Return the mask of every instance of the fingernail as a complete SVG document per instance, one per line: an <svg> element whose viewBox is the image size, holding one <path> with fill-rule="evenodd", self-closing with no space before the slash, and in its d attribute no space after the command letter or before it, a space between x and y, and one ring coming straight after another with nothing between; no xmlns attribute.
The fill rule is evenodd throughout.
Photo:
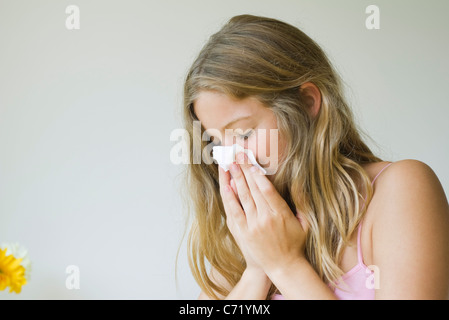
<svg viewBox="0 0 449 320"><path fill-rule="evenodd" d="M236 162L232 163L230 167L232 173L233 171L234 173L238 172L238 167L236 163L234 163Z"/></svg>
<svg viewBox="0 0 449 320"><path fill-rule="evenodd" d="M238 158L239 163L244 163L245 159L245 153L242 152L237 155L237 160Z"/></svg>
<svg viewBox="0 0 449 320"><path fill-rule="evenodd" d="M250 169L250 171L254 173L258 171L258 168L256 166L252 166Z"/></svg>

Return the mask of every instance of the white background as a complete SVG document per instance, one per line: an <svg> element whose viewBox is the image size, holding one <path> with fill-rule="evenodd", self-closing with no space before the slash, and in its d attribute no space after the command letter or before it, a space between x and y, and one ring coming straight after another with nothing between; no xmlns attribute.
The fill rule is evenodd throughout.
<svg viewBox="0 0 449 320"><path fill-rule="evenodd" d="M0 242L18 242L28 248L33 267L30 281L19 295L0 292L0 299L193 299L200 293L188 269L184 242L179 259L177 284L175 280L175 258L184 227L184 214L178 188L180 167L170 163L170 131L181 127L182 87L185 74L207 38L234 15L246 13L278 18L301 28L325 49L348 86L348 96L359 124L372 139L369 144L384 160L417 159L429 164L439 177L447 194L449 190L448 146L449 84L448 1L277 0L175 1L0 0ZM69 31L65 26L65 8L72 3L80 7L82 29ZM380 6L381 30L366 30L366 7L371 4ZM68 290L65 284L69 264L80 267L80 290Z"/></svg>

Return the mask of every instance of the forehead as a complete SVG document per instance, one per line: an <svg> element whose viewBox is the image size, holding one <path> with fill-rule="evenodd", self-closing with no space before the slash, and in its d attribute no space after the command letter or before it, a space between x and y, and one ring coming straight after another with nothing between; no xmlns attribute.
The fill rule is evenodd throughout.
<svg viewBox="0 0 449 320"><path fill-rule="evenodd" d="M251 117L251 119L260 118L266 109L262 103L255 98L235 99L228 96L222 93L211 91L203 91L198 96L193 105L193 109L195 114L205 129L213 128L218 129L222 129L224 125L240 117Z"/></svg>

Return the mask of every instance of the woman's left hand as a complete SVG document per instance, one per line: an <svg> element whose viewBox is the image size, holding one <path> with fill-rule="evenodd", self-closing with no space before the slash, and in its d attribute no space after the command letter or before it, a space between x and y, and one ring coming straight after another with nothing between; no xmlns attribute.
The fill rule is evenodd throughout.
<svg viewBox="0 0 449 320"><path fill-rule="evenodd" d="M245 242L245 247L249 250L252 257L264 270L267 274L274 271L279 267L288 265L304 258L305 237L306 235L304 223L293 214L287 203L277 191L269 179L260 172L258 168L249 163L245 153L241 153L237 155L238 164L231 164L231 172L238 195L238 199L230 186L223 191L223 201L227 201L232 211L233 218L239 227L241 241Z"/></svg>

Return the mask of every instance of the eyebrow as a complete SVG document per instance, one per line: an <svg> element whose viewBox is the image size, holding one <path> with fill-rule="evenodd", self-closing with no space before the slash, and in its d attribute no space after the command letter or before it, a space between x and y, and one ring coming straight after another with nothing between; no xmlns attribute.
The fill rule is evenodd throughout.
<svg viewBox="0 0 449 320"><path fill-rule="evenodd" d="M241 117L233 120L227 124L222 128L221 127L221 131L222 131L226 128L231 126L237 122L243 120L250 118L252 117L250 116L244 116L246 117Z"/></svg>

